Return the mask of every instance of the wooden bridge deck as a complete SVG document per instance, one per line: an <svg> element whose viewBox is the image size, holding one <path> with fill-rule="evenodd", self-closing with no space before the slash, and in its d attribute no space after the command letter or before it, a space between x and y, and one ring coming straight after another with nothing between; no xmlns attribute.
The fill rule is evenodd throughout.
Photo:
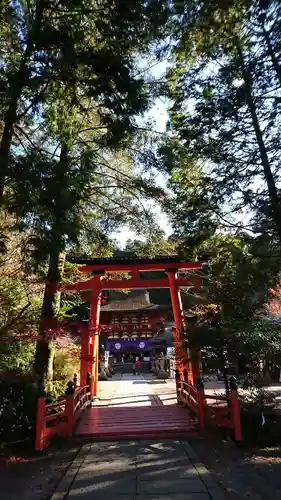
<svg viewBox="0 0 281 500"><path fill-rule="evenodd" d="M175 438L198 433L198 424L196 418L185 408L179 408L176 404L176 397L174 380L163 381L155 380L149 375L133 377L127 373L121 376L117 376L112 380L100 384L100 397L95 402L95 406L86 410L76 428L75 435L99 440L111 439L144 438L155 438L160 437Z"/></svg>

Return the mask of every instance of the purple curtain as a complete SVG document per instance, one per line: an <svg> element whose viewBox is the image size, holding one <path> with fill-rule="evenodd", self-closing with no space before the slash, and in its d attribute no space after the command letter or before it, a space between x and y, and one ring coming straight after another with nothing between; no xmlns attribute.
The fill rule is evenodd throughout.
<svg viewBox="0 0 281 500"><path fill-rule="evenodd" d="M128 351L133 350L152 350L152 343L150 340L144 339L129 340L121 339L116 339L114 340L107 340L105 343L106 350L116 352L118 352L126 350Z"/></svg>

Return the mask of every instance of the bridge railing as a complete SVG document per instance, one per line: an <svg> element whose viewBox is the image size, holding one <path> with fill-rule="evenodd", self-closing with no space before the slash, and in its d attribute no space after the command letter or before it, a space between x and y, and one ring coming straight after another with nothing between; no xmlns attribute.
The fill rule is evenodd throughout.
<svg viewBox="0 0 281 500"><path fill-rule="evenodd" d="M204 385L202 381L198 382L197 387L191 385L183 381L179 381L177 385L177 398L179 403L189 408L197 416L201 432L203 432L206 424L208 423L220 427L232 428L234 432L234 436L236 441L242 440L242 433L239 400L237 386L233 383L229 397L227 395L205 394Z"/></svg>
<svg viewBox="0 0 281 500"><path fill-rule="evenodd" d="M202 391L184 381L179 381L177 385L177 397L178 403L187 407L197 416L199 423L201 432L205 431L204 430L205 417L204 414L204 407L205 403L204 399L204 395Z"/></svg>
<svg viewBox="0 0 281 500"><path fill-rule="evenodd" d="M91 395L89 386L82 386L76 388L72 394L68 394L57 403L46 404L46 397L39 397L37 404L36 427L35 446L35 450L40 451L47 447L55 435L63 436L67 437L73 435L74 426L80 415L91 402Z"/></svg>

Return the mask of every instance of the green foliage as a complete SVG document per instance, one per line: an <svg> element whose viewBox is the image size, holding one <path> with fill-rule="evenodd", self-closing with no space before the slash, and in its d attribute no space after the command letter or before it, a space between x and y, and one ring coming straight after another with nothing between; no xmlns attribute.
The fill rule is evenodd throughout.
<svg viewBox="0 0 281 500"><path fill-rule="evenodd" d="M16 312L20 310L23 305L28 301L27 291L23 283L19 279L7 276L0 276L0 290L1 310L1 314L0 318L1 326L5 324L8 318L12 316Z"/></svg>
<svg viewBox="0 0 281 500"><path fill-rule="evenodd" d="M124 251L128 256L131 255L140 258L153 258L159 256L170 256L177 255L177 246L174 241L166 238L164 231L155 228L146 240L128 240Z"/></svg>
<svg viewBox="0 0 281 500"><path fill-rule="evenodd" d="M2 163L5 168L4 177L7 173L12 139L20 143L27 136L22 124L30 126L37 113L43 113L46 100L55 104L47 110L48 120L54 133L60 130L62 121L68 116L73 118L79 114L81 125L90 107L97 112L100 122L96 127L101 131L100 144L115 145L123 141L125 137L133 128L135 115L144 111L149 101L149 93L142 78L135 70L135 56L146 53L152 42L159 38L169 7L169 3L152 0L144 3L138 0L130 2L106 0L101 7L83 0L72 2L57 2L55 9L52 2L9 3L5 1L1 6L1 15L3 22L1 33L3 42L1 80L1 92L4 120L4 131L0 148ZM68 96L69 104L73 106L73 112L69 113L69 107L58 101L57 96ZM68 135L61 132L66 141ZM89 106L89 99L93 105Z"/></svg>
<svg viewBox="0 0 281 500"><path fill-rule="evenodd" d="M27 284L22 280L15 278L2 276L0 279L0 302L1 306L0 323L0 340L3 339L0 343L0 370L5 372L14 371L24 374L30 373L32 369L35 350L35 340L31 341L27 338L26 342L17 340L18 335L25 335L28 337L36 336L38 331L38 324L41 304L37 301L29 297Z"/></svg>
<svg viewBox="0 0 281 500"><path fill-rule="evenodd" d="M227 324L220 320L216 306L206 306L204 311L197 309L200 319L198 324L191 333L191 343L202 348L204 359L213 358L216 360L216 366L221 369L226 365L228 366L235 365L235 370L239 370L238 366L242 363L245 372L246 368L250 370L243 384L243 388L247 389L250 387L261 387L270 383L270 379L266 378L266 375L261 374L261 363L265 370L269 366L278 368L280 363L281 348L280 333L280 326L263 319L256 319L254 315L243 327L242 323L233 315L233 325Z"/></svg>
<svg viewBox="0 0 281 500"><path fill-rule="evenodd" d="M33 439L35 434L37 399L37 387L30 378L24 377L17 377L17 380L8 380L6 379L0 380L0 441L2 446L10 443L28 439Z"/></svg>
<svg viewBox="0 0 281 500"><path fill-rule="evenodd" d="M205 280L205 289L210 305L196 309L200 319L191 340L205 347L205 351L218 359L221 369L228 363L236 365L239 358L245 357L255 368L261 359L269 359L279 355L278 327L255 319L267 298L269 288L276 285L280 271L281 209L279 192L278 151L280 147L280 116L279 97L281 86L280 32L281 16L280 2L229 1L187 2L175 2L176 13L171 30L176 40L172 50L166 81L166 94L170 100L168 132L159 151L162 166L169 176L169 186L173 194L166 206L171 218L175 235L179 239L181 251L190 259L201 258L210 262L210 268Z"/></svg>
<svg viewBox="0 0 281 500"><path fill-rule="evenodd" d="M277 282L279 267L279 261L265 258L257 252L255 239L245 233L240 235L218 234L212 237L193 250L197 256L208 255L210 267L206 282L210 302L217 304L220 315L220 321L227 329L235 324L237 329L244 330L255 314L267 299L268 288Z"/></svg>
<svg viewBox="0 0 281 500"><path fill-rule="evenodd" d="M281 329L280 325L269 321L260 319L253 322L252 327L249 333L246 344L247 354L251 359L253 364L257 367L260 360L263 359L273 363L281 354L281 341L280 339ZM247 333L245 331L244 338L246 338Z"/></svg>
<svg viewBox="0 0 281 500"><path fill-rule="evenodd" d="M276 394L265 389L261 387L257 388L256 386L252 386L251 388L242 394L240 392L240 404L245 407L251 407L255 409L263 410L274 407L276 403Z"/></svg>
<svg viewBox="0 0 281 500"><path fill-rule="evenodd" d="M30 296L29 283L23 279L3 276L0 276L0 302L1 306L0 323L0 335L23 333L30 333L34 332L33 328L39 318L40 310L40 304L38 300Z"/></svg>
<svg viewBox="0 0 281 500"><path fill-rule="evenodd" d="M102 233L97 230L95 235L90 232L86 231L81 231L81 233L78 237L76 244L72 244L68 253L70 257L75 257L79 256L84 257L89 257L103 258L112 257L116 249L115 242L110 239L106 234Z"/></svg>
<svg viewBox="0 0 281 500"><path fill-rule="evenodd" d="M169 9L168 3L152 0L145 3L135 0L131 3L106 1L101 8L82 0L72 3L57 2L55 13L51 2L3 5L2 13L6 23L3 35L8 46L12 38L15 50L5 52L2 66L4 114L3 131L0 153L2 177L0 187L7 181L6 204L9 210L17 216L18 222L17 228L29 234L29 244L25 247L26 260L37 268L45 265L49 257L54 261L65 247L76 249L82 245L88 254L93 241L101 241L120 224L136 225L150 216L144 210L142 199L159 195L159 189L134 172L132 136L136 129L135 117L143 113L150 104L150 94L142 76L137 69L136 58L147 53L159 37ZM12 140L17 145L11 158Z"/></svg>
<svg viewBox="0 0 281 500"><path fill-rule="evenodd" d="M5 346L0 345L0 372L16 372L22 374L28 374L32 373L34 358L36 347L36 342L26 341L21 342L15 339L14 341L10 340Z"/></svg>
<svg viewBox="0 0 281 500"><path fill-rule="evenodd" d="M58 0L54 8L53 2L4 2L0 9L2 21L0 31L1 43L0 104L1 115L0 172L0 194L4 208L16 218L14 229L27 235L24 242L25 272L47 277L42 310L41 334L49 320L65 315L70 305L67 301L59 307L60 293L55 288L63 273L65 253L68 249L89 255L103 251L111 252L108 235L124 223L137 229L153 220L143 203L150 198L158 199L163 195L150 178L144 178L136 172L137 154L135 150L138 140L134 138L137 128L136 116L141 116L149 107L153 93L139 70L139 59L156 50L154 44L160 41L170 3L156 0L126 2L106 0L101 5L83 0L68 2ZM16 333L17 314L27 319L18 329L30 332L36 329L38 317L33 316L33 306L27 306L26 313L20 296L17 302L15 289L11 304L9 294L5 291L6 309L10 308L8 321L2 309L5 332ZM51 344L45 340L37 343L36 366L37 373L46 371ZM27 371L29 366L28 345L12 350L12 343L8 348L6 360L13 367L16 363L16 354L21 354L25 360L20 366ZM65 373L61 375L62 381L69 375Z"/></svg>
<svg viewBox="0 0 281 500"><path fill-rule="evenodd" d="M65 379L72 380L75 373L79 373L80 359L80 347L72 342L65 347L62 347L58 350L55 358L54 367L54 376L55 380Z"/></svg>
<svg viewBox="0 0 281 500"><path fill-rule="evenodd" d="M194 311L198 317L198 322L189 334L191 343L200 346L206 359L213 358L220 369L224 370L226 366L235 366L234 370L239 370L238 366L248 364L252 370L259 371L261 360L266 364L275 362L280 354L280 329L278 324L267 321L263 318L257 319L268 296L268 288L277 282L279 269L279 262L267 261L256 253L256 240L247 234L233 235L217 234L191 250L199 256L207 254L209 258L209 271L205 278L207 295L209 303L201 306L195 306Z"/></svg>
<svg viewBox="0 0 281 500"><path fill-rule="evenodd" d="M169 126L174 134L163 151L163 161L172 174L171 183L176 196L172 203L172 215L177 233L190 240L195 236L196 241L207 239L218 230L250 230L259 235L259 245L267 253L273 253L278 257L281 237L279 184L277 151L280 147L280 93L281 85L280 34L281 14L280 3L274 0L264 3L240 0L225 2L186 1L182 3L182 12L175 17L174 32L176 39L167 76L167 95L171 101ZM183 226L188 230L183 235Z"/></svg>
<svg viewBox="0 0 281 500"><path fill-rule="evenodd" d="M73 380L74 374L79 374L80 366L80 347L71 342L65 347L63 347L57 350L54 362L54 373L53 382L52 397L55 401L65 392L67 383L68 381Z"/></svg>

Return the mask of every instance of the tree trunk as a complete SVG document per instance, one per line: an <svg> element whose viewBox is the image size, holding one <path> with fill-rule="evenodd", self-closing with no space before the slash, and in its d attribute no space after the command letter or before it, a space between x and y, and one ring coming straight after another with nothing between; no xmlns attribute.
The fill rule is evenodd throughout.
<svg viewBox="0 0 281 500"><path fill-rule="evenodd" d="M50 255L48 272L47 279L43 301L42 310L42 319L43 327L45 322L48 328L48 323L52 324L54 319L57 315L60 305L60 298L59 283L62 277L64 269L65 255L66 255L64 250L62 251L55 250L53 254Z"/></svg>
<svg viewBox="0 0 281 500"><path fill-rule="evenodd" d="M11 86L11 94L9 102L9 106L5 116L3 132L0 147L0 197L3 196L6 174L7 176L10 154L10 152L13 134L13 128L17 120L17 112L19 100L26 81L28 57L27 51L22 60L21 65L18 71L14 76Z"/></svg>
<svg viewBox="0 0 281 500"><path fill-rule="evenodd" d="M13 127L16 120L16 113L18 102L18 100L14 100L11 104L6 116L4 128L1 142L0 147L0 197L2 197L4 192L5 179L7 174L12 137Z"/></svg>
<svg viewBox="0 0 281 500"><path fill-rule="evenodd" d="M53 363L55 355L52 350L50 344L50 339L48 333L48 329L56 327L56 319L60 304L60 299L59 284L61 280L64 268L66 251L61 249L60 218L59 214L53 228L53 249L50 254L48 271L42 308L42 315L40 329L40 338L37 343L34 366L35 373L42 377L47 376L48 383L51 383L53 376ZM68 161L68 146L63 142L61 147L60 160L57 169L57 176L61 178L61 183L63 180L63 176L67 173L69 164ZM51 355L52 361L48 362ZM62 212L61 216L65 215Z"/></svg>
<svg viewBox="0 0 281 500"><path fill-rule="evenodd" d="M53 355L54 348L51 344L48 333L48 329L56 327L55 320L59 309L60 301L60 292L57 290L63 273L65 258L65 251L60 252L55 251L53 255L50 255L49 266L42 307L42 315L40 329L40 338L37 343L34 366L35 373L42 377L46 377L49 382L53 380L53 364L55 353ZM52 363L48 362L52 354Z"/></svg>
<svg viewBox="0 0 281 500"><path fill-rule="evenodd" d="M229 386L228 377L226 366L226 362L224 354L222 347L219 351L219 362L221 371L223 375L224 384L225 386L226 395L228 396L230 394L230 390Z"/></svg>
<svg viewBox="0 0 281 500"><path fill-rule="evenodd" d="M238 54L240 59L244 82L245 82L245 90L248 107L251 117L259 149L261 161L263 168L264 175L267 185L271 206L272 214L278 237L281 244L281 208L274 176L271 169L268 156L258 118L256 108L253 97L252 88L252 78L248 69L246 68L242 50L238 46Z"/></svg>
<svg viewBox="0 0 281 500"><path fill-rule="evenodd" d="M49 342L48 357L47 371L46 378L46 388L47 392L52 392L53 388L54 363L55 355L56 352L55 349L55 344L54 346L53 342Z"/></svg>

